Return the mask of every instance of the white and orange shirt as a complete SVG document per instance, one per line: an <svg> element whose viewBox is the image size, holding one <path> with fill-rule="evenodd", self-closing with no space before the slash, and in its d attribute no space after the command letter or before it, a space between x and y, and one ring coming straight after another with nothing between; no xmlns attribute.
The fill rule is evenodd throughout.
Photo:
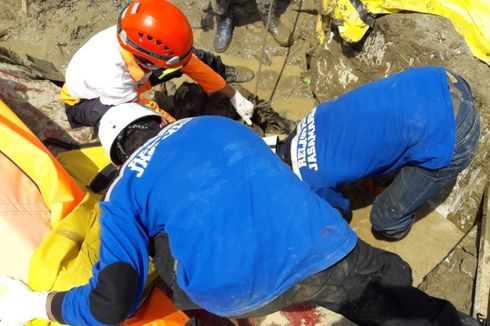
<svg viewBox="0 0 490 326"><path fill-rule="evenodd" d="M71 105L78 103L79 99L90 99L99 98L102 104L113 105L134 101L138 98L138 89L147 83L151 72L146 72L137 65L132 54L120 47L117 38L117 26L114 25L100 32L87 41L74 55L68 65L65 76L66 81L61 92L61 97L64 102ZM206 92L211 93L221 90L226 86L226 82L220 75L193 54L191 60L181 70L200 85Z"/></svg>

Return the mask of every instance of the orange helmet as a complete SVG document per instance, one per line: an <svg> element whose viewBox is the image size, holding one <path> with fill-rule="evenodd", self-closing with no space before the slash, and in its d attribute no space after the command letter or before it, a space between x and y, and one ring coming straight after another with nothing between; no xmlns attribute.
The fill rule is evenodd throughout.
<svg viewBox="0 0 490 326"><path fill-rule="evenodd" d="M192 52L193 40L192 29L188 20L181 10L171 3L165 0L133 0L121 13L118 20L118 40L121 46L128 51L134 54L139 61L148 62L158 67L172 68L184 65L190 60Z"/></svg>

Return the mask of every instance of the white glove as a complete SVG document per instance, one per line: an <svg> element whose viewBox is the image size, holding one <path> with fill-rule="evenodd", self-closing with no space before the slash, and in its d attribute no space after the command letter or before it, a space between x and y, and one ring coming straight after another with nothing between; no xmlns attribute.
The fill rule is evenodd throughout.
<svg viewBox="0 0 490 326"><path fill-rule="evenodd" d="M46 308L46 301L48 292L37 292L33 291L26 285L22 282L8 277L2 276L0 279L0 326L6 326L23 325L33 319L39 318L48 320Z"/></svg>
<svg viewBox="0 0 490 326"><path fill-rule="evenodd" d="M252 117L254 111L254 107L253 103L249 101L244 97L237 91L236 91L234 96L230 99L231 104L235 107L236 111L240 116L248 125L252 125L251 117Z"/></svg>

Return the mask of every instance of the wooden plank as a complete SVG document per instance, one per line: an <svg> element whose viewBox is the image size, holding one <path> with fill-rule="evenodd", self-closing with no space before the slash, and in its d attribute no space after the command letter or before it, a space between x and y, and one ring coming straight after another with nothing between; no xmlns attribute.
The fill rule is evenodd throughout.
<svg viewBox="0 0 490 326"><path fill-rule="evenodd" d="M479 245L478 264L475 291L473 310L473 315L475 318L479 314L486 318L489 318L489 302L490 280L490 203L489 199L490 193L490 183L488 183L485 190L483 207L483 211L481 223L480 241Z"/></svg>

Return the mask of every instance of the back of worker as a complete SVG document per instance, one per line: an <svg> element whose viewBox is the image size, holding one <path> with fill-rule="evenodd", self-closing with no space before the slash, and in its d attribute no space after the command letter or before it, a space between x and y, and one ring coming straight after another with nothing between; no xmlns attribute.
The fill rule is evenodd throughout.
<svg viewBox="0 0 490 326"><path fill-rule="evenodd" d="M148 239L164 232L168 234L171 253L176 261L176 281L193 302L214 313L226 316L241 315L261 307L298 282L331 266L348 254L356 244L357 238L337 211L310 191L269 149L255 133L231 120L219 117L201 117L174 122L149 141L126 162L102 205L101 259L94 271L94 277L89 285L68 292L64 299L63 314L65 322L75 321L82 316L93 322L109 312L97 307L97 291L115 284L138 284L131 307L133 311L139 301L147 272ZM89 301L90 305L74 303ZM120 261L128 264L121 267Z"/></svg>
<svg viewBox="0 0 490 326"><path fill-rule="evenodd" d="M299 123L296 137L292 141L291 151L292 165L296 173L316 191L340 207L347 209L348 202L335 191L337 186L369 176L386 174L404 165L414 165L428 169L436 169L447 165L452 157L455 141L455 121L448 86L448 78L443 68L426 67L411 69L362 86L334 100L322 103Z"/></svg>

